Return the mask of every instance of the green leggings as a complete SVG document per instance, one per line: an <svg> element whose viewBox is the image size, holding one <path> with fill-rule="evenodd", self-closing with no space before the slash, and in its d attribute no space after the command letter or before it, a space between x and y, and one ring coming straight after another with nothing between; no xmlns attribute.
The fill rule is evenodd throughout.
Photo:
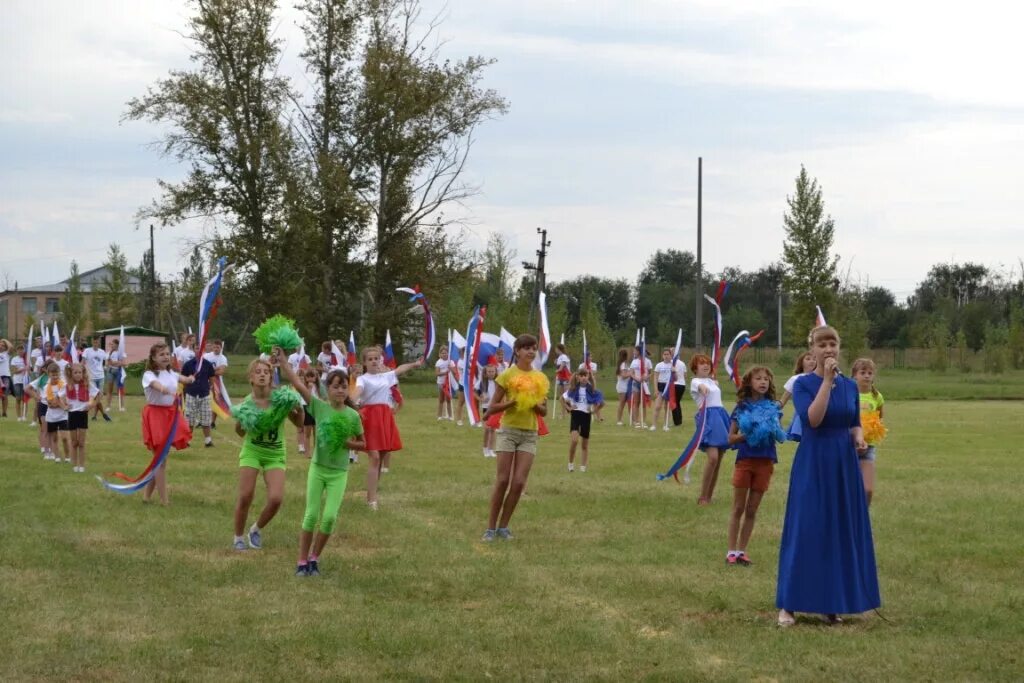
<svg viewBox="0 0 1024 683"><path fill-rule="evenodd" d="M326 492L326 498L323 502L323 512L320 525L320 531L324 534L330 534L335 527L347 482L348 470L338 470L322 467L311 461L307 479L306 506L302 524L302 529L307 532L312 532L315 527L322 500Z"/></svg>

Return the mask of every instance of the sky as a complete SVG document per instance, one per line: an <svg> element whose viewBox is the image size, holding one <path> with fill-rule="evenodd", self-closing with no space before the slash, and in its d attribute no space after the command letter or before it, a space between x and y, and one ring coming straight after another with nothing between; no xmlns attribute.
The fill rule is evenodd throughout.
<svg viewBox="0 0 1024 683"><path fill-rule="evenodd" d="M1024 89L1016 87L1024 46L1017 33L1024 9L987 0L967 4L764 0L516 0L423 0L423 18L440 15L441 54L452 59L478 54L495 59L483 82L509 100L510 113L479 128L466 173L481 192L451 212L463 219L470 247L482 248L489 234L500 231L522 260L535 260L539 226L549 230L548 282L591 273L634 280L656 249L696 250L698 157L703 158L703 257L711 274L733 265L750 271L780 260L784 235L782 217L802 164L818 180L836 228L835 245L843 275L858 284L887 286L902 301L937 263L974 261L1020 278L1024 246L1019 166L1024 156ZM188 68L187 4L167 1L5 0L0 35L0 283L30 286L63 280L73 258L84 271L101 264L109 242L118 241L134 266L148 246L148 231L135 226L135 212L158 196L157 179L177 180L185 169L152 148L162 131L154 125L121 121L128 102L172 69ZM157 270L176 273L206 226L194 221L156 230ZM284 1L276 30L285 45L281 71L303 87L297 11Z"/></svg>

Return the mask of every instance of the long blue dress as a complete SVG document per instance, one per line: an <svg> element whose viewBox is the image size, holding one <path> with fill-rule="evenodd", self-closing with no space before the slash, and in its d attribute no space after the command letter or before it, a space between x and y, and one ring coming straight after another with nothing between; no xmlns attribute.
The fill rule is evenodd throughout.
<svg viewBox="0 0 1024 683"><path fill-rule="evenodd" d="M780 550L776 606L791 612L808 612L826 614L854 614L877 608L881 604L868 508L856 451L849 430L859 424L859 396L856 382L841 376L836 379L822 423L816 429L809 426L808 410L824 379L812 373L799 378L794 386L793 401L802 424L802 439L797 449L792 468Z"/></svg>

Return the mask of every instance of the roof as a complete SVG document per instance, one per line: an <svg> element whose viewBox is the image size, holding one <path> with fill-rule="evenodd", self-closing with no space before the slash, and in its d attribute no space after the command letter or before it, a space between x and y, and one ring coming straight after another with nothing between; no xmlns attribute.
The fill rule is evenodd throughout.
<svg viewBox="0 0 1024 683"><path fill-rule="evenodd" d="M142 336L169 337L170 333L154 330L139 326L124 326L125 336ZM103 335L120 334L121 326L101 330L97 330L92 333L94 335Z"/></svg>
<svg viewBox="0 0 1024 683"><path fill-rule="evenodd" d="M79 274L82 293L91 293L102 284L108 274L109 270L105 265ZM69 278L57 283L33 286L5 291L0 294L21 293L65 293L68 287ZM140 290L140 279L130 273L127 278L127 286L129 290L136 291Z"/></svg>

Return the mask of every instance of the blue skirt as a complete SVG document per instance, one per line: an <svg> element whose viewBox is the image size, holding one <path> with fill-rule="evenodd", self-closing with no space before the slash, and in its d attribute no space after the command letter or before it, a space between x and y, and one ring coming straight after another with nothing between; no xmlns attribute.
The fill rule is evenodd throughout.
<svg viewBox="0 0 1024 683"><path fill-rule="evenodd" d="M730 420L728 412L722 407L708 407L707 412L707 421L702 439L699 445L700 450L705 451L709 448L728 449L729 445L728 437L730 428ZM699 412L694 415L695 425L697 424L699 417Z"/></svg>
<svg viewBox="0 0 1024 683"><path fill-rule="evenodd" d="M789 441L800 442L802 434L802 427L799 415L795 414L793 419L787 431L787 438Z"/></svg>
<svg viewBox="0 0 1024 683"><path fill-rule="evenodd" d="M780 551L776 607L790 611L829 614L855 614L878 608L881 604L870 521L858 459L847 427L805 429L792 466Z"/></svg>

